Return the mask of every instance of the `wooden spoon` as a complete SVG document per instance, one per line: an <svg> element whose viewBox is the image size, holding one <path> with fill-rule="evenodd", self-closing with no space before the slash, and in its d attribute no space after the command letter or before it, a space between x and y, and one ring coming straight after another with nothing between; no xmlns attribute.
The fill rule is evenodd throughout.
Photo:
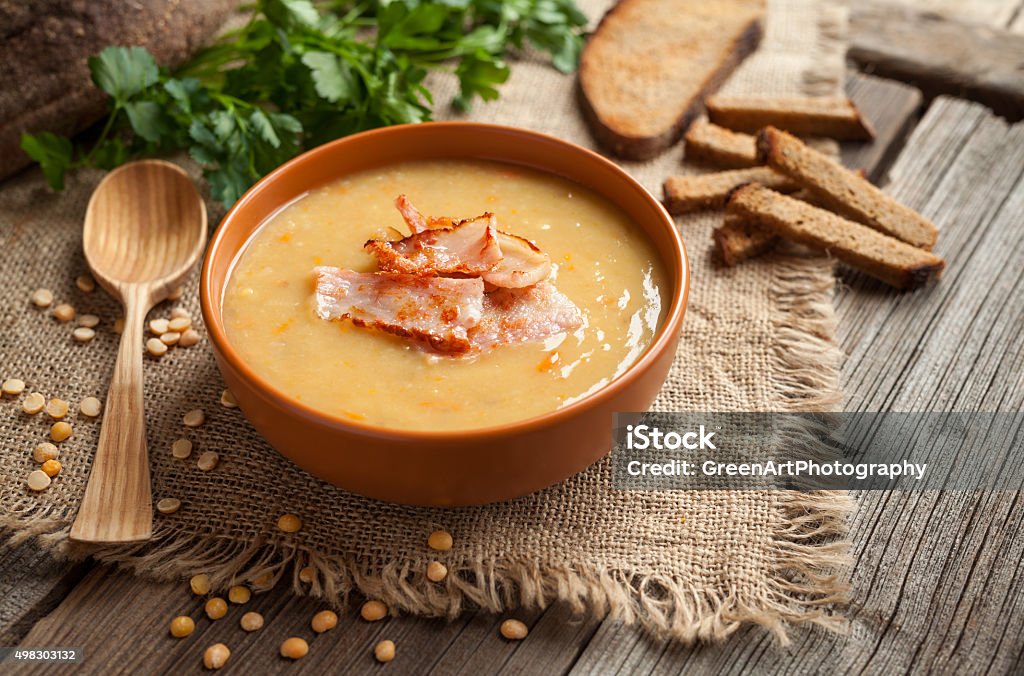
<svg viewBox="0 0 1024 676"><path fill-rule="evenodd" d="M85 494L69 536L75 541L95 543L124 543L149 539L152 532L152 505L143 405L143 330L146 313L181 283L204 249L207 227L206 206L185 171L165 161L149 160L126 164L105 176L90 199L84 223L83 244L86 259L98 283L125 306L125 320L113 376L109 388L99 440Z"/></svg>

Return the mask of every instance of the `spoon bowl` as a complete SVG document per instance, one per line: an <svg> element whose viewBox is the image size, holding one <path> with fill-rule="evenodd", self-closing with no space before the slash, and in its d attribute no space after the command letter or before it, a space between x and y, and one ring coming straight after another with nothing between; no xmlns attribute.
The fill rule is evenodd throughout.
<svg viewBox="0 0 1024 676"><path fill-rule="evenodd" d="M109 173L97 187L90 200L84 221L83 244L86 259L97 282L125 306L125 321L97 447L84 497L69 536L75 541L108 544L147 540L152 534L152 508L143 405L142 349L143 327L147 312L181 283L199 257L205 245L207 226L206 207L187 173L172 163L156 160L129 163Z"/></svg>

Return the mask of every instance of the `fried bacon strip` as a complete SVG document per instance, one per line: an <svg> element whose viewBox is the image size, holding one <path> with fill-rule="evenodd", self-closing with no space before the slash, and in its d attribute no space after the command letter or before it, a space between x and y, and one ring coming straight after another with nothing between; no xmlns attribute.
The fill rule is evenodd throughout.
<svg viewBox="0 0 1024 676"><path fill-rule="evenodd" d="M560 333L577 329L582 325L582 314L570 299L556 289L550 282L543 281L532 286L524 288L502 288L484 295L482 317L480 323L469 330L469 338L474 348L485 349L499 345L535 342Z"/></svg>
<svg viewBox="0 0 1024 676"><path fill-rule="evenodd" d="M381 271L427 274L461 274L477 276L490 270L504 257L498 242L495 217L489 213L478 217L459 222L449 227L423 230L396 242L384 240L370 240L363 247L376 255Z"/></svg>
<svg viewBox="0 0 1024 676"><path fill-rule="evenodd" d="M459 279L390 272L363 273L320 265L314 269L316 310L319 317L325 320L349 319L355 324L426 342L436 350L446 352L465 352L472 348L467 332L480 323L483 311L483 283L479 278Z"/></svg>
<svg viewBox="0 0 1024 676"><path fill-rule="evenodd" d="M495 286L507 288L521 288L536 284L548 278L551 273L550 258L527 239L499 231L497 239L501 249L502 258L496 265L482 275L483 280Z"/></svg>

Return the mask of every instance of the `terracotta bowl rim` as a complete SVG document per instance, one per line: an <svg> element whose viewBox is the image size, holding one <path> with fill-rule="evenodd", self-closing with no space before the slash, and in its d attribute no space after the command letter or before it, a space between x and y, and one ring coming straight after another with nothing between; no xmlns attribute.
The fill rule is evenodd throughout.
<svg viewBox="0 0 1024 676"><path fill-rule="evenodd" d="M200 281L200 301L206 329L216 351L239 375L278 407L319 424L363 435L403 441L478 441L549 427L571 418L578 412L597 405L630 386L647 372L664 351L675 347L686 307L690 283L690 271L687 253L681 235L672 218L659 200L622 168L598 153L566 140L540 132L506 125L463 121L433 121L421 123L397 125L361 132L331 141L306 151L278 167L261 179L242 195L221 219L204 256ZM566 406L532 417L492 426L452 430L411 430L364 423L331 415L290 397L253 370L231 345L222 322L222 299L212 299L213 259L228 254L234 259L241 250L223 253L225 233L238 221L258 194L286 174L305 164L318 162L322 156L331 154L335 148L365 139L410 133L429 133L430 128L460 128L466 132L483 131L513 134L559 145L582 156L581 160L602 165L655 207L673 245L670 269L673 279L673 293L668 312L653 340L641 356L622 373L597 390ZM544 168L544 162L528 165L508 159L510 164L519 164L575 182L572 178ZM481 153L489 161L502 162L500 155ZM606 192L599 187L588 188L607 199ZM258 220L261 225L271 214L267 213ZM245 237L247 243L254 230Z"/></svg>

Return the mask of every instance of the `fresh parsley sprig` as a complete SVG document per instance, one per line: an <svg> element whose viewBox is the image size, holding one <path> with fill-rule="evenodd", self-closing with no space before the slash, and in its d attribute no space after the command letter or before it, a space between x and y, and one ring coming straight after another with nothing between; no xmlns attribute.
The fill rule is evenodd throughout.
<svg viewBox="0 0 1024 676"><path fill-rule="evenodd" d="M140 155L184 149L203 166L214 197L229 207L257 179L304 149L365 129L429 120L434 100L423 81L430 70L447 69L459 78L460 90L452 104L467 110L475 99L494 100L510 72L504 58L512 48L532 47L548 54L555 68L571 73L578 61L586 18L570 0L369 0L315 5L308 0L257 0L248 22L200 52L173 74L159 68L149 51L138 47L109 47L88 61L93 82L110 96L110 112L97 139L86 149L50 132L22 135L21 146L40 165L51 187L62 190L65 172L83 166L111 168Z"/></svg>

